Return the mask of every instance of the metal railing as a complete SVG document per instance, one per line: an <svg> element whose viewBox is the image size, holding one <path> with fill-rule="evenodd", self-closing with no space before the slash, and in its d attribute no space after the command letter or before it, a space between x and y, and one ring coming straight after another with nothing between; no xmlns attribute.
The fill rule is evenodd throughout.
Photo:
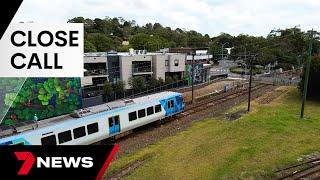
<svg viewBox="0 0 320 180"><path fill-rule="evenodd" d="M139 73L148 72L152 72L152 68L150 67L133 67L132 70L133 73Z"/></svg>
<svg viewBox="0 0 320 180"><path fill-rule="evenodd" d="M97 69L93 70L88 70L83 74L86 76L93 76L104 75L108 75L108 74L107 70L103 69Z"/></svg>

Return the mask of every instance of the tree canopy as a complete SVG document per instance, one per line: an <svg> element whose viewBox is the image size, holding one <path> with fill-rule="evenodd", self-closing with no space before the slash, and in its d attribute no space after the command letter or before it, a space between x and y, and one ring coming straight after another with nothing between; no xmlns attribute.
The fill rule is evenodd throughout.
<svg viewBox="0 0 320 180"><path fill-rule="evenodd" d="M115 17L113 18L107 17L103 19L98 18L92 19L81 17L75 17L67 22L76 23L84 23L85 33L85 52L98 51L123 50L127 50L129 46L138 49L145 49L149 51L156 51L161 48L176 47L205 47L209 46L211 40L208 34L204 35L195 31L188 31L178 28L174 30L169 27L165 27L158 23L148 23L142 26L137 25L134 20L128 21L120 17ZM124 41L130 41L130 46L121 44Z"/></svg>
<svg viewBox="0 0 320 180"><path fill-rule="evenodd" d="M138 49L145 49L149 51L157 51L162 48L179 47L190 47L201 48L205 47L209 48L209 52L214 55L214 60L220 60L222 55L222 46L224 44L223 53L226 57L227 51L225 48L231 48L231 54L228 58L232 60L243 59L245 54L256 54L256 59L255 64L268 65L276 62L285 69L293 66L300 66L305 59L309 34L309 32L303 32L300 28L296 27L285 29L277 29L273 30L265 37L259 37L242 34L235 36L226 33L222 33L216 37L211 37L207 34L204 35L196 31L192 30L188 31L180 28L172 29L169 27L165 27L159 23L148 23L142 26L136 24L135 20L126 20L121 17L115 17L113 18L107 17L103 19L98 18L92 19L81 17L75 17L67 22L84 23L85 31L85 37L84 48L85 52L108 51L112 50L121 51L127 51L131 48ZM314 50L319 52L319 41L316 42ZM128 44L122 42L130 42Z"/></svg>

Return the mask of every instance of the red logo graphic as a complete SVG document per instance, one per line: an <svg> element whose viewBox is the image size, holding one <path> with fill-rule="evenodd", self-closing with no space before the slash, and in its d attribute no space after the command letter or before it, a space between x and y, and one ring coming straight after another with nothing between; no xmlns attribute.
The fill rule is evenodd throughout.
<svg viewBox="0 0 320 180"><path fill-rule="evenodd" d="M17 174L19 176L36 176L39 169L48 169L48 168L56 170L66 168L73 168L83 170L90 168L96 168L101 167L96 176L96 180L101 180L104 174L111 162L113 158L119 149L119 145L117 144L112 147L111 152L107 156L104 162L99 160L100 161L94 161L93 157L76 157L70 156L56 157L58 156L50 157L40 157L34 156L33 152L27 151L22 151L14 152L15 156L18 161L23 161L22 165L19 170ZM34 173L30 174L32 167ZM98 163L95 167L94 163Z"/></svg>
<svg viewBox="0 0 320 180"><path fill-rule="evenodd" d="M112 149L110 154L108 156L99 172L97 176L96 175L96 180L101 180L103 175L110 164L113 158L119 149L120 145L118 144L116 144Z"/></svg>
<svg viewBox="0 0 320 180"><path fill-rule="evenodd" d="M18 175L28 175L35 161L35 158L31 152L15 152L15 154L16 158L20 161L24 161L24 162L21 167L19 171L18 170Z"/></svg>

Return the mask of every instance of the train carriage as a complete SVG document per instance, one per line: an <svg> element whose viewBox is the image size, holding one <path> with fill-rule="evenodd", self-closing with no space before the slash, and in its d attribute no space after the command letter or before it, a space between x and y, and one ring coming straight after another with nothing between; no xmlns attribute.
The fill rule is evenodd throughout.
<svg viewBox="0 0 320 180"><path fill-rule="evenodd" d="M6 126L0 127L0 145L14 145L18 144L31 145L83 145L92 144L111 137L147 124L176 114L182 112L185 106L182 95L179 93L166 91L146 96L130 99L124 99L100 105L78 110L71 114L56 117L36 122L21 123L14 126Z"/></svg>

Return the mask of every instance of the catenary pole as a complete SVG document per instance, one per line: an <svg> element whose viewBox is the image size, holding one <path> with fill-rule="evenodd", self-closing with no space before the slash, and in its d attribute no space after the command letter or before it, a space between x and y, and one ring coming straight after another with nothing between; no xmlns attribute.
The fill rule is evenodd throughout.
<svg viewBox="0 0 320 180"><path fill-rule="evenodd" d="M311 59L312 55L312 51L313 35L313 28L310 34L310 39L309 43L308 56L306 64L305 75L304 87L303 92L303 97L302 101L301 110L300 118L303 119L304 117L304 113L306 98L307 96L308 84L310 69Z"/></svg>
<svg viewBox="0 0 320 180"><path fill-rule="evenodd" d="M248 112L250 112L251 100L251 93L252 81L253 67L253 60L254 59L250 58L250 73L249 86L248 101L248 110L247 108ZM255 59L255 56L252 57Z"/></svg>
<svg viewBox="0 0 320 180"><path fill-rule="evenodd" d="M192 103L194 103L194 58L195 54L196 53L192 52Z"/></svg>

